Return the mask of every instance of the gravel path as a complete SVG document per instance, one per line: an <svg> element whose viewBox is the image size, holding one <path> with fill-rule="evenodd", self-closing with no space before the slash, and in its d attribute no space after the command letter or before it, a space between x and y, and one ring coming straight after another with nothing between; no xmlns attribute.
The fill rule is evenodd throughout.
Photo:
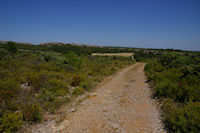
<svg viewBox="0 0 200 133"><path fill-rule="evenodd" d="M143 71L145 64L143 63L135 63L135 64L123 70L115 75L111 80L104 84L93 92L89 94L89 97L80 103L80 105L76 108L71 110L70 115L67 115L64 121L57 124L51 124L43 126L35 132L41 132L48 133L46 132L79 133L161 133L165 132L161 120L156 104L154 100L150 98L151 93L148 84L144 81L146 80L144 71Z"/></svg>

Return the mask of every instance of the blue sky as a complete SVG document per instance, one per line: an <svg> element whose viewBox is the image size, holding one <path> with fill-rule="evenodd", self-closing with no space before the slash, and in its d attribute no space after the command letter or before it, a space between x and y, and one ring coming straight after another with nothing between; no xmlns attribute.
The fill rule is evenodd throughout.
<svg viewBox="0 0 200 133"><path fill-rule="evenodd" d="M100 45L125 46L132 47L155 48L170 48L190 50L200 50L200 0L0 0L0 40L7 40L29 42L36 44L50 41L82 43Z"/></svg>

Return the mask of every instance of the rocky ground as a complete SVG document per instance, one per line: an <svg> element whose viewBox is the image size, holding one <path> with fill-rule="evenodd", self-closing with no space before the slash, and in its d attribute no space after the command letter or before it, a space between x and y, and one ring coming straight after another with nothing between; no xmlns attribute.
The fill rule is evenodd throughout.
<svg viewBox="0 0 200 133"><path fill-rule="evenodd" d="M60 121L56 120L45 123L35 126L32 130L32 132L39 133L53 133L57 132L68 133L161 133L165 132L161 120L159 110L157 106L155 101L151 97L151 92L147 83L145 82L146 80L145 74L143 70L145 65L144 63L135 63L135 64L121 71L116 74L111 78L109 80L105 81L93 92L83 95L76 104L64 109L66 109L66 115L60 118Z"/></svg>

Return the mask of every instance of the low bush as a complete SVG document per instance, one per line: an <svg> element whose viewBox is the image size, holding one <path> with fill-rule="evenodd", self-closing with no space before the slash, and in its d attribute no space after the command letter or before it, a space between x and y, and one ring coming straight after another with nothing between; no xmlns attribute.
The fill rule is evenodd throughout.
<svg viewBox="0 0 200 133"><path fill-rule="evenodd" d="M66 95L68 92L68 84L66 82L62 82L61 80L56 79L52 79L48 81L45 86L51 93L54 93L54 95L59 96Z"/></svg>
<svg viewBox="0 0 200 133"><path fill-rule="evenodd" d="M84 80L84 76L80 74L73 74L71 78L70 85L73 86L79 86L81 82L85 81Z"/></svg>
<svg viewBox="0 0 200 133"><path fill-rule="evenodd" d="M49 105L51 105L48 110L50 110L48 111L52 114L54 114L56 110L57 109L62 105L65 103L67 103L69 99L68 99L64 97L58 97L52 102L53 103Z"/></svg>
<svg viewBox="0 0 200 133"><path fill-rule="evenodd" d="M90 80L86 80L86 81L80 83L80 85L83 89L88 91L92 89L93 86L91 81Z"/></svg>
<svg viewBox="0 0 200 133"><path fill-rule="evenodd" d="M72 94L76 96L83 94L83 88L79 87L77 87L73 90Z"/></svg>
<svg viewBox="0 0 200 133"><path fill-rule="evenodd" d="M44 88L42 88L41 91L40 95L38 97L40 98L38 99L44 102L53 102L55 99L55 95L46 89Z"/></svg>
<svg viewBox="0 0 200 133"><path fill-rule="evenodd" d="M176 53L167 53L169 54L164 54L155 58L145 66L145 70L148 77L148 80L152 82L153 93L155 97L159 98L162 102L163 100L162 109L163 120L169 132L186 133L190 132L191 133L195 133L200 131L200 96L199 98L200 90L200 76L199 72L200 58L199 54L189 55L180 54Z"/></svg>
<svg viewBox="0 0 200 133"><path fill-rule="evenodd" d="M165 117L164 121L167 125L167 129L168 128L170 132L190 133L196 133L200 131L200 104L198 103L190 103L184 106L179 108L175 108L172 110L167 111L166 115L166 119Z"/></svg>
<svg viewBox="0 0 200 133"><path fill-rule="evenodd" d="M38 103L30 103L22 105L22 109L23 119L24 120L28 122L41 122L42 120L42 109Z"/></svg>
<svg viewBox="0 0 200 133"><path fill-rule="evenodd" d="M77 54L72 51L71 51L67 54L66 55L66 63L70 65L75 66L79 68L82 66L82 60Z"/></svg>
<svg viewBox="0 0 200 133"><path fill-rule="evenodd" d="M2 117L0 117L0 132L11 133L11 132L15 132L21 127L23 123L22 120L22 116L20 112L6 112L8 113L4 113Z"/></svg>

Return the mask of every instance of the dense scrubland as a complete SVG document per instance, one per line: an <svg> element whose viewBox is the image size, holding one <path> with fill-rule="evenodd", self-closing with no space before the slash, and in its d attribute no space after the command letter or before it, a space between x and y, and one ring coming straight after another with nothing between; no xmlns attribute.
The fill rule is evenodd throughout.
<svg viewBox="0 0 200 133"><path fill-rule="evenodd" d="M133 63L130 57L103 57L91 56L92 53L122 53L126 52L130 53L135 52L134 56L137 61L142 61L147 62L145 69L148 81L151 86L153 94L153 98L157 99L161 104L161 110L163 121L168 132L181 132L186 133L191 132L195 133L200 131L200 53L198 52L185 51L169 49L143 49L133 48L111 47L80 46L67 44L63 45L58 44L54 45L47 44L43 45L30 45L11 42L7 42L3 45L0 45L0 132L11 132L15 131L25 124L29 124L41 122L45 112L54 113L62 105L71 102L75 97L93 89L97 83L107 76L113 73L119 69Z"/></svg>
<svg viewBox="0 0 200 133"><path fill-rule="evenodd" d="M63 46L64 48L60 49L55 46L54 50L47 49L41 50L43 46L28 46L29 47L36 47L39 49L29 48L27 51L27 46L17 44L9 41L6 45L1 45L0 52L0 132L12 132L16 131L25 124L31 124L43 121L43 113L54 113L62 105L71 101L76 97L87 91L94 89L95 85L107 76L115 72L120 68L124 67L133 63L130 57L102 57L90 56L86 50L85 52L86 47L79 47L69 50Z"/></svg>
<svg viewBox="0 0 200 133"><path fill-rule="evenodd" d="M165 125L169 132L188 133L196 133L200 131L200 53L196 52L197 53L191 53L173 52L168 53L158 54L146 54L138 53L139 59L147 61L148 59L148 63L145 68L146 73L149 81L152 87L153 93L153 97L159 99L162 104L161 108L162 110L163 121Z"/></svg>

